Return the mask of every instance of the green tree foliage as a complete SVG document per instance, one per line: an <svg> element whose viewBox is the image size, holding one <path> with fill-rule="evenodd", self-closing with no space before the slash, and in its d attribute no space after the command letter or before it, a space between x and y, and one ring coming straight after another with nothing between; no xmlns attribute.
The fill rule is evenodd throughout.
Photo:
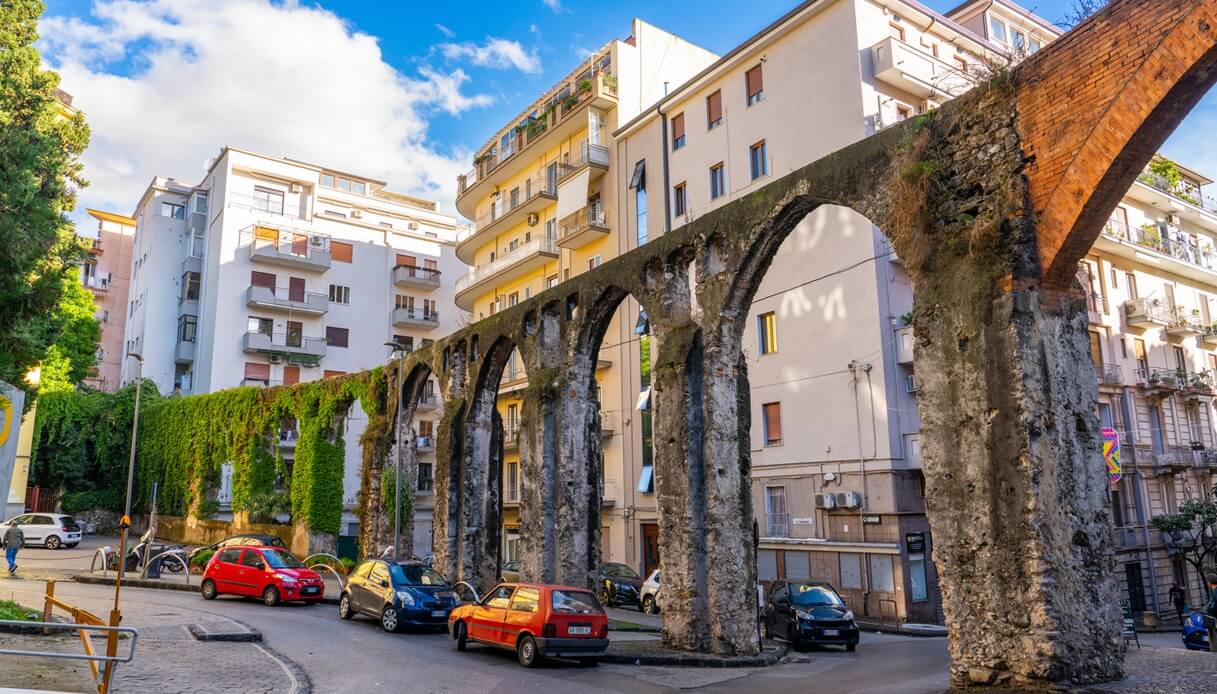
<svg viewBox="0 0 1217 694"><path fill-rule="evenodd" d="M1195 570L1200 578L1201 585L1205 585L1205 566L1217 552L1217 486L1210 493L1209 498L1187 500L1180 505L1176 513L1156 516L1150 521L1153 526L1164 533L1168 542L1168 546L1177 551Z"/></svg>
<svg viewBox="0 0 1217 694"><path fill-rule="evenodd" d="M58 74L42 68L40 55L34 46L37 36L37 21L44 8L39 0L6 0L0 3L0 240L0 375L0 380L23 385L25 371L40 362L61 329L54 312L67 277L86 253L66 215L75 206L75 190L85 185L79 158L88 144L89 132L82 114L66 115L57 98Z"/></svg>
<svg viewBox="0 0 1217 694"><path fill-rule="evenodd" d="M59 328L58 336L48 350L42 364L39 389L40 393L73 389L95 370L97 359L97 351L100 341L100 323L94 316L97 307L92 293L83 287L74 275L68 275L62 281L63 286L62 295L54 315L55 322Z"/></svg>

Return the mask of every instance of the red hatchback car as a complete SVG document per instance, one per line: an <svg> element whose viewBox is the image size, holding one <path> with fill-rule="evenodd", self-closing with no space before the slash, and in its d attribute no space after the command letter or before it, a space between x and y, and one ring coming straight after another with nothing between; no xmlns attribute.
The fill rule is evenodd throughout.
<svg viewBox="0 0 1217 694"><path fill-rule="evenodd" d="M221 593L261 598L266 605L274 606L284 601L318 602L323 598L324 584L320 575L312 569L307 568L291 554L282 548L266 546L222 548L208 561L201 586L201 593L204 599L213 600Z"/></svg>
<svg viewBox="0 0 1217 694"><path fill-rule="evenodd" d="M574 658L589 664L596 662L609 646L607 617L596 597L587 589L572 587L517 583L505 583L497 586L481 601L456 607L449 615L449 632L456 641L458 650L465 650L468 642L473 641L515 651L520 664L530 668L546 657Z"/></svg>

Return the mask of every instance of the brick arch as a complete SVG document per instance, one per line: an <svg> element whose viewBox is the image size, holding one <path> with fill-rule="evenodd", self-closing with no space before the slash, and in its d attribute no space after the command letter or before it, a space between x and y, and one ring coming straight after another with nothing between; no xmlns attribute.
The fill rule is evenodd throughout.
<svg viewBox="0 0 1217 694"><path fill-rule="evenodd" d="M1029 183L1033 211L1037 218L1040 263L1046 289L1067 289L1073 280L1076 263L1093 244L1114 207L1160 146L1217 80L1217 0L1117 0L1018 68L1016 96L1022 147L1030 162Z"/></svg>

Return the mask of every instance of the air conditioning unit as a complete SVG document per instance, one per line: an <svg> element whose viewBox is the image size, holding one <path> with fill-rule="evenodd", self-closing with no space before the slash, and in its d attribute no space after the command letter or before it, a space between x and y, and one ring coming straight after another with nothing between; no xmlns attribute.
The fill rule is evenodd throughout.
<svg viewBox="0 0 1217 694"><path fill-rule="evenodd" d="M277 364L281 363L282 359L282 355L269 355L269 363L273 364Z"/></svg>
<svg viewBox="0 0 1217 694"><path fill-rule="evenodd" d="M416 222L410 221L412 222L408 222L407 226L408 230L417 231L420 225Z"/></svg>
<svg viewBox="0 0 1217 694"><path fill-rule="evenodd" d="M815 506L818 509L831 510L836 508L836 502L835 495L831 493L824 494L814 494Z"/></svg>
<svg viewBox="0 0 1217 694"><path fill-rule="evenodd" d="M299 183L291 183L290 188L290 192L295 193L301 193L303 189L302 185Z"/></svg>
<svg viewBox="0 0 1217 694"><path fill-rule="evenodd" d="M835 493L835 504L837 508L850 509L855 509L861 507L861 496L856 492L851 491L849 492L839 492Z"/></svg>
<svg viewBox="0 0 1217 694"><path fill-rule="evenodd" d="M911 393L916 393L919 389L919 385L915 375L907 375L905 381L906 392Z"/></svg>
<svg viewBox="0 0 1217 694"><path fill-rule="evenodd" d="M317 235L310 237L309 242L309 246L316 248L323 248L325 244L325 237Z"/></svg>
<svg viewBox="0 0 1217 694"><path fill-rule="evenodd" d="M351 210L351 218L362 218L363 214L362 210L356 209Z"/></svg>
<svg viewBox="0 0 1217 694"><path fill-rule="evenodd" d="M527 218L527 224L530 226L536 226L539 222L539 215L536 213L530 213Z"/></svg>
<svg viewBox="0 0 1217 694"><path fill-rule="evenodd" d="M1171 225L1176 226L1181 226L1181 220L1179 216L1171 213L1168 217L1168 221Z"/></svg>

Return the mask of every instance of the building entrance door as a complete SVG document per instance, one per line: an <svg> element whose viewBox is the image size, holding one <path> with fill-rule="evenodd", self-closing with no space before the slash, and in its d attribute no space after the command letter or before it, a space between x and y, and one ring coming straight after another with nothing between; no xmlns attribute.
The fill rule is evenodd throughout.
<svg viewBox="0 0 1217 694"><path fill-rule="evenodd" d="M645 577L649 576L651 572L659 568L659 534L657 524L651 523L641 523L642 546L643 576Z"/></svg>

